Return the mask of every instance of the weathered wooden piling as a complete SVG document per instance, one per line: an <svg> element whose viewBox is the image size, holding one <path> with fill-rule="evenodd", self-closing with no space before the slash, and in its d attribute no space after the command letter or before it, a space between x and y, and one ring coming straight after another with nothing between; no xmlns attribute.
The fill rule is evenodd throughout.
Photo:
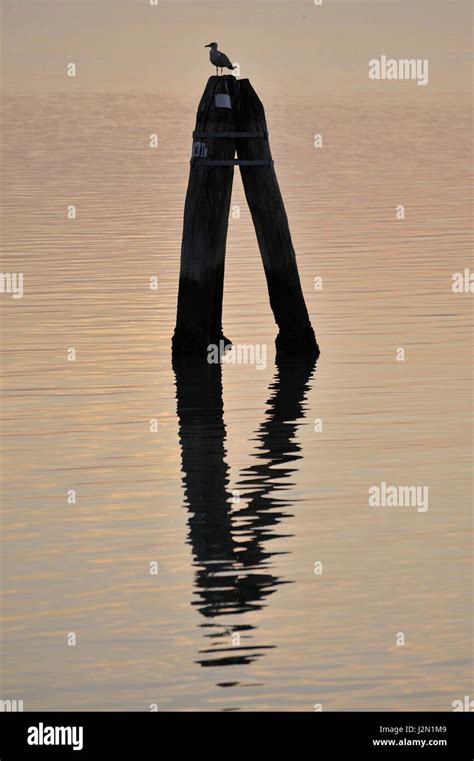
<svg viewBox="0 0 474 761"><path fill-rule="evenodd" d="M209 78L198 108L193 143L190 174L185 205L176 328L173 338L173 354L204 354L209 343L218 343L222 337L222 304L225 250L234 170L235 140L231 138L213 137L214 134L235 132L235 112L232 107L236 78L230 75L221 77L213 76ZM220 162L227 160L229 164L223 166Z"/></svg>
<svg viewBox="0 0 474 761"><path fill-rule="evenodd" d="M239 80L238 132L254 133L257 137L237 139L236 144L238 159L265 162L259 167L241 164L240 169L246 197L255 227L266 277L271 307L279 330L276 340L276 349L293 354L319 354L319 350L303 296L289 225L272 160L264 108L248 79Z"/></svg>
<svg viewBox="0 0 474 761"><path fill-rule="evenodd" d="M193 155L185 207L176 329L173 338L173 354L204 354L209 343L218 344L224 337L222 333L222 304L225 251L234 167L239 164L247 200L252 215L265 271L271 307L279 330L276 340L277 351L295 354L319 355L319 350L303 297L290 230L271 155L264 109L248 79L237 81L234 76L210 77L200 103L194 135Z"/></svg>

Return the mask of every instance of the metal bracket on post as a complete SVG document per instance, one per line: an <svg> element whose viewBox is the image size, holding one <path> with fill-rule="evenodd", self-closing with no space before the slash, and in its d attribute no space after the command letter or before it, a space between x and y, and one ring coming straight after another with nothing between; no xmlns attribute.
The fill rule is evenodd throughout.
<svg viewBox="0 0 474 761"><path fill-rule="evenodd" d="M206 153L196 151L195 146L206 145L197 141L193 145L193 156L191 160L191 166L197 165L204 166L273 166L273 159L245 160L240 159L224 160L215 160L206 158L207 152L206 146ZM193 139L214 138L241 139L253 139L257 138L261 139L268 140L268 132L265 130L253 132L248 131L234 132L215 132L193 131Z"/></svg>

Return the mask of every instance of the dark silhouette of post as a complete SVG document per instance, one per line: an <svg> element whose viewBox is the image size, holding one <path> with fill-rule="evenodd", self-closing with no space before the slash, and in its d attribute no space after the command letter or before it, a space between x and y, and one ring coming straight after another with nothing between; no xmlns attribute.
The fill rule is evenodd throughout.
<svg viewBox="0 0 474 761"><path fill-rule="evenodd" d="M224 338L222 330L222 305L225 251L234 167L239 164L245 192L254 223L265 272L271 306L279 331L276 341L277 352L318 356L319 350L303 296L288 221L273 164L263 106L248 79L237 80L231 75L223 77L210 77L199 106L193 145L193 155L185 207L176 329L173 339L173 355L190 354L203 355L209 343L218 344Z"/></svg>
<svg viewBox="0 0 474 761"><path fill-rule="evenodd" d="M234 169L232 160L235 154L235 140L212 137L213 134L235 131L234 113L231 107L236 79L232 76L211 76L208 81L198 108L194 133L190 175L185 204L177 317L175 332L173 338L173 354L205 354L208 343L217 343L224 338L222 332L222 303L225 251ZM208 165L209 161L227 161L228 165Z"/></svg>
<svg viewBox="0 0 474 761"><path fill-rule="evenodd" d="M272 160L264 108L248 79L239 80L238 131L245 133L261 133L263 137L237 139L236 145L238 158L245 161L267 161L268 165L256 166L241 164L240 169L246 197L255 227L266 277L271 307L279 330L276 340L276 349L291 354L319 354L319 350L303 296L287 217Z"/></svg>

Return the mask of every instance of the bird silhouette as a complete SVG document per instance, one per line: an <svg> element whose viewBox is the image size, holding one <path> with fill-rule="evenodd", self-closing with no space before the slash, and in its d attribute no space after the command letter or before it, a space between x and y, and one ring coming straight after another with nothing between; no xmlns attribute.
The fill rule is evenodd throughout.
<svg viewBox="0 0 474 761"><path fill-rule="evenodd" d="M223 68L227 68L231 70L236 68L231 62L227 55L222 52L218 50L218 42L212 42L205 46L210 48L210 61L216 68L216 74L218 74L218 69L221 69L221 75Z"/></svg>

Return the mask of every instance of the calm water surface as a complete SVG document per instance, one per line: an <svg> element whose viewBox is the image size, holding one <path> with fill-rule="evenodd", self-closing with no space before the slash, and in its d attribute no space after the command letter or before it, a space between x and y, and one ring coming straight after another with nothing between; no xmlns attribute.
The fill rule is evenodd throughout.
<svg viewBox="0 0 474 761"><path fill-rule="evenodd" d="M323 353L316 365L300 360L274 363L275 332L255 236L237 174L233 200L242 213L230 222L224 302L224 330L235 342L268 344L267 368L239 365L170 364L170 340L174 325L183 206L196 102L161 96L82 95L9 98L6 103L7 242L3 270L24 272L25 296L19 301L2 296L3 337L3 676L2 697L24 699L25 710L148 710L151 702L163 710L312 710L316 702L326 710L450 710L452 701L471 693L471 537L469 436L472 362L469 295L451 292L451 275L469 266L468 107L462 96L295 98L284 104L264 98L276 166L292 229L304 293ZM381 483L429 486L429 510L368 508L368 488ZM159 149L148 148L149 134L159 134ZM323 133L323 149L313 148L314 133ZM67 220L67 205L77 206L77 219ZM396 205L405 205L406 219L396 220ZM77 635L76 648L65 644L70 631ZM151 276L159 277L159 291L148 288ZM405 648L395 645L398 632L405 633ZM397 348L405 348L405 362L396 362ZM76 504L67 504L70 489L77 491ZM315 292L313 278L322 277L323 289ZM76 349L76 362L66 361L70 347ZM149 574L155 560L160 573Z"/></svg>

